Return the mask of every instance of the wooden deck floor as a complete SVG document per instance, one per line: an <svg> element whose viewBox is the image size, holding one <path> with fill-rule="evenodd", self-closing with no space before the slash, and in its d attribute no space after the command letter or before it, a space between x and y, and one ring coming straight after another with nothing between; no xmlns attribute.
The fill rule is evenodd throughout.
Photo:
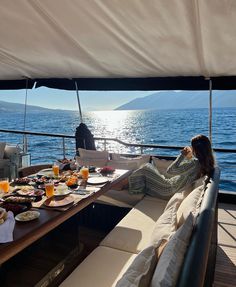
<svg viewBox="0 0 236 287"><path fill-rule="evenodd" d="M218 244L216 265L214 287L236 287L236 204L230 204L220 203L218 213Z"/></svg>

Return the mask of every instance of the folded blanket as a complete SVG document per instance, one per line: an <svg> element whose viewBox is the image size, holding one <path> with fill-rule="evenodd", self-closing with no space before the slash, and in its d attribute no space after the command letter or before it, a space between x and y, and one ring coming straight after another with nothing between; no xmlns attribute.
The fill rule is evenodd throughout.
<svg viewBox="0 0 236 287"><path fill-rule="evenodd" d="M0 243L4 243L13 241L13 232L15 225L15 219L13 213L10 211L8 211L8 215L6 221L5 219L4 223L0 224Z"/></svg>

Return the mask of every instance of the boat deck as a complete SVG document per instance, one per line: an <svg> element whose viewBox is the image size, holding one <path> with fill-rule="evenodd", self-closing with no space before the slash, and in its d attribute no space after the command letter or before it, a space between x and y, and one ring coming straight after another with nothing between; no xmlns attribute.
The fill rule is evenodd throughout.
<svg viewBox="0 0 236 287"><path fill-rule="evenodd" d="M232 287L236 286L236 205L234 204L219 203L218 216L218 241L217 256L215 274L214 287Z"/></svg>

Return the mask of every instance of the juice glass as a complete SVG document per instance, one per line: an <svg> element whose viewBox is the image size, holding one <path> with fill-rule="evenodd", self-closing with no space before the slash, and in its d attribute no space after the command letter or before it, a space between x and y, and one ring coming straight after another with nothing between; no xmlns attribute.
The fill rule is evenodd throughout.
<svg viewBox="0 0 236 287"><path fill-rule="evenodd" d="M3 193L8 193L9 191L9 179L7 178L1 178L0 181L0 191L5 192Z"/></svg>
<svg viewBox="0 0 236 287"><path fill-rule="evenodd" d="M87 167L83 167L80 169L80 173L82 177L82 178L87 180L89 176L89 168Z"/></svg>
<svg viewBox="0 0 236 287"><path fill-rule="evenodd" d="M52 197L54 194L54 183L52 182L47 182L49 183L45 183L45 189L47 198L48 197Z"/></svg>
<svg viewBox="0 0 236 287"><path fill-rule="evenodd" d="M53 163L55 164L52 166L53 173L55 177L58 177L59 175L59 165L57 163Z"/></svg>

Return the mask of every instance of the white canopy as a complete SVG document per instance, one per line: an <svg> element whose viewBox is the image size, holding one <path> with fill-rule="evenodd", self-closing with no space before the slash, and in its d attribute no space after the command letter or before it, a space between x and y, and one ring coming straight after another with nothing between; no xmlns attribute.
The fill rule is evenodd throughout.
<svg viewBox="0 0 236 287"><path fill-rule="evenodd" d="M0 6L0 80L67 78L133 78L193 76L215 77L236 75L236 1L232 0L102 0L6 0L2 0Z"/></svg>

